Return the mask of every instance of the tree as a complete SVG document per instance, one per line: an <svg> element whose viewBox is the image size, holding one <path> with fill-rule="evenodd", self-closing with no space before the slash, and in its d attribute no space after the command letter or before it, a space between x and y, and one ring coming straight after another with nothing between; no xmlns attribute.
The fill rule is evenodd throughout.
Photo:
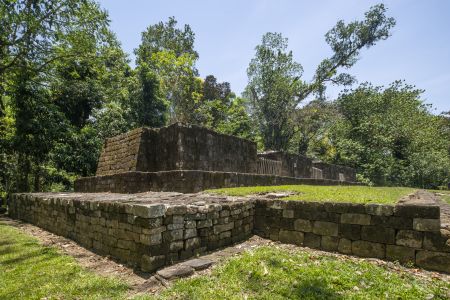
<svg viewBox="0 0 450 300"><path fill-rule="evenodd" d="M341 120L335 124L330 133L330 140L336 150L332 162L340 163L353 166L366 178L378 185L404 185L426 187L435 187L448 181L450 166L450 159L448 152L450 143L438 116L434 116L420 98L422 91L398 81L386 88L380 87L374 87L366 83L355 89L342 94L336 103L342 116Z"/></svg>
<svg viewBox="0 0 450 300"><path fill-rule="evenodd" d="M198 72L195 66L198 55L194 48L195 35L189 25L185 25L183 30L176 28L177 22L172 16L167 23L159 23L148 27L146 31L142 33L142 41L139 47L134 51L137 57L136 62L138 66L145 64L154 72L161 82L161 88L165 98L169 103L169 118L171 122L177 121L195 123L195 110L201 98L201 80L197 78Z"/></svg>
<svg viewBox="0 0 450 300"><path fill-rule="evenodd" d="M385 16L386 9L382 3L371 8L365 15L365 21L355 21L346 25L343 21L339 21L325 36L327 42L331 47L334 53L331 57L323 60L319 65L311 82L301 81L302 69L301 65L293 61L291 52L287 52L287 40L277 33L268 33L263 36L262 44L257 46L255 56L252 60L247 71L249 79L245 94L250 98L253 111L263 136L266 149L286 150L296 130L292 120L292 114L298 104L312 94L317 94L319 98L323 98L327 83L342 85L348 85L354 83L354 78L345 73L338 73L339 68L348 69L356 63L361 49L365 47L368 48L389 37L391 28L395 25L395 20Z"/></svg>
<svg viewBox="0 0 450 300"><path fill-rule="evenodd" d="M293 134L293 125L291 115L295 108L298 102L295 96L298 93L302 83L298 79L302 74L302 69L301 65L293 61L292 52L287 52L287 39L282 37L282 35L277 33L266 33L262 39L262 44L256 47L256 55L251 61L247 71L249 82L246 88L245 95L249 98L253 109L252 113L258 122L261 133L263 137L265 149L285 150Z"/></svg>

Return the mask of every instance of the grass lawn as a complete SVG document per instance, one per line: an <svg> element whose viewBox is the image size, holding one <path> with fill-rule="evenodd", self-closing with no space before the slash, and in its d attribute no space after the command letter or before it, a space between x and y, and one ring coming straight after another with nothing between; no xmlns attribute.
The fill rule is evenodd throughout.
<svg viewBox="0 0 450 300"><path fill-rule="evenodd" d="M369 203L392 204L396 203L401 197L414 192L414 188L394 187L379 187L357 186L325 186L303 185L287 185L283 186L266 186L244 187L209 190L207 192L211 193L224 194L232 196L245 196L255 194L259 194L271 192L284 192L288 191L298 193L282 199L289 200L322 201L344 202L361 203Z"/></svg>
<svg viewBox="0 0 450 300"><path fill-rule="evenodd" d="M55 248L42 246L33 238L10 226L0 223L0 299L124 299L128 288L126 284L115 279L98 276L80 267L72 257L58 253Z"/></svg>
<svg viewBox="0 0 450 300"><path fill-rule="evenodd" d="M450 288L449 283L439 279L422 279L405 272L396 272L370 262L342 259L332 256L318 255L298 249L291 251L270 247L262 247L232 259L213 270L211 275L191 278L177 281L172 287L161 294L159 298L182 299L348 299L448 299Z"/></svg>

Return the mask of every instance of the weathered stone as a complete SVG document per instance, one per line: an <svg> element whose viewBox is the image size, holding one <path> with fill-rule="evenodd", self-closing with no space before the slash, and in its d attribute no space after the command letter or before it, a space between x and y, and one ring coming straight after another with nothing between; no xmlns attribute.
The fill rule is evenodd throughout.
<svg viewBox="0 0 450 300"><path fill-rule="evenodd" d="M154 256L143 255L141 259L141 263L140 264L142 271L147 272L152 272L161 267L165 264L165 257L164 255Z"/></svg>
<svg viewBox="0 0 450 300"><path fill-rule="evenodd" d="M353 241L352 244L352 254L363 257L385 258L385 245L380 243L369 242L365 241Z"/></svg>
<svg viewBox="0 0 450 300"><path fill-rule="evenodd" d="M330 222L319 221L315 221L313 227L313 233L320 235L335 236L339 235L338 234L338 224Z"/></svg>
<svg viewBox="0 0 450 300"><path fill-rule="evenodd" d="M294 244L298 245L302 245L304 238L304 234L301 232L284 230L280 230L279 235L279 240L284 243Z"/></svg>
<svg viewBox="0 0 450 300"><path fill-rule="evenodd" d="M294 229L297 231L307 232L311 232L312 230L312 228L311 221L302 219L296 219L294 222Z"/></svg>
<svg viewBox="0 0 450 300"><path fill-rule="evenodd" d="M321 242L321 237L322 236L311 233L305 233L304 236L304 240L303 244L305 247L316 248L320 248Z"/></svg>
<svg viewBox="0 0 450 300"><path fill-rule="evenodd" d="M436 219L440 217L440 211L439 206L423 205L396 205L394 208L394 215L403 217L414 218Z"/></svg>
<svg viewBox="0 0 450 300"><path fill-rule="evenodd" d="M141 234L139 239L140 243L141 243L145 245L156 245L161 243L162 239L162 238L161 234Z"/></svg>
<svg viewBox="0 0 450 300"><path fill-rule="evenodd" d="M335 236L322 236L321 241L321 247L323 250L330 251L336 251L338 248L339 238Z"/></svg>
<svg viewBox="0 0 450 300"><path fill-rule="evenodd" d="M186 239L197 236L197 229L193 228L191 229L185 229L184 232L184 239Z"/></svg>
<svg viewBox="0 0 450 300"><path fill-rule="evenodd" d="M193 238L185 240L184 245L184 249L187 250L191 250L197 248L199 248L201 243L200 240L200 238L196 237Z"/></svg>
<svg viewBox="0 0 450 300"><path fill-rule="evenodd" d="M213 226L214 234L218 234L225 231L228 231L234 228L234 223L232 222L229 223L218 225Z"/></svg>
<svg viewBox="0 0 450 300"><path fill-rule="evenodd" d="M183 239L183 229L177 229L175 230L170 230L163 232L162 237L163 235L163 240L169 242Z"/></svg>
<svg viewBox="0 0 450 300"><path fill-rule="evenodd" d="M183 249L184 245L184 243L181 239L180 241L176 241L172 242L169 244L169 248L170 252L176 252L182 249Z"/></svg>
<svg viewBox="0 0 450 300"><path fill-rule="evenodd" d="M394 211L394 206L390 205L374 204L366 204L366 213L371 215L384 216L389 216L393 215Z"/></svg>
<svg viewBox="0 0 450 300"><path fill-rule="evenodd" d="M413 219L411 218L402 217L394 216L377 216L373 215L371 218L371 225L374 225L386 227L397 229L401 229L408 230L413 228Z"/></svg>
<svg viewBox="0 0 450 300"><path fill-rule="evenodd" d="M361 239L363 240L382 243L391 244L395 244L395 229L382 227L378 226L362 226L361 233Z"/></svg>
<svg viewBox="0 0 450 300"><path fill-rule="evenodd" d="M366 225L370 225L371 217L371 216L366 214L350 213L345 213L341 215L341 217L340 222L346 224L351 224Z"/></svg>
<svg viewBox="0 0 450 300"><path fill-rule="evenodd" d="M294 218L294 212L293 210L285 209L284 208L282 216L285 218Z"/></svg>
<svg viewBox="0 0 450 300"><path fill-rule="evenodd" d="M156 218L164 215L166 210L164 204L145 204L147 205L141 204L137 204L133 205L132 210L133 214L139 217L146 218Z"/></svg>
<svg viewBox="0 0 450 300"><path fill-rule="evenodd" d="M352 252L352 241L348 239L344 238L342 238L339 240L338 247L338 252L346 254L351 254Z"/></svg>
<svg viewBox="0 0 450 300"><path fill-rule="evenodd" d="M430 219L414 218L413 221L413 226L414 230L421 231L439 231L440 229L440 219Z"/></svg>
<svg viewBox="0 0 450 300"><path fill-rule="evenodd" d="M360 225L350 224L339 224L339 235L344 238L352 240L357 240L361 239L361 227Z"/></svg>
<svg viewBox="0 0 450 300"><path fill-rule="evenodd" d="M213 261L208 259L198 258L196 259L192 259L185 262L183 264L188 266L192 268L197 271L199 270L203 270L209 268L213 263Z"/></svg>
<svg viewBox="0 0 450 300"><path fill-rule="evenodd" d="M438 271L442 271L450 274L450 253L438 252L425 250L421 250L416 252L416 264L420 267Z"/></svg>
<svg viewBox="0 0 450 300"><path fill-rule="evenodd" d="M414 263L415 259L415 249L403 246L395 245L387 245L386 248L386 259L394 261L398 261L402 263L406 263L410 262Z"/></svg>
<svg viewBox="0 0 450 300"><path fill-rule="evenodd" d="M399 245L408 247L413 248L421 248L422 246L423 233L421 232L410 230L400 230L397 232L396 239L396 244Z"/></svg>
<svg viewBox="0 0 450 300"><path fill-rule="evenodd" d="M423 247L424 249L437 251L450 252L450 240L448 236L443 233L439 232L424 232Z"/></svg>
<svg viewBox="0 0 450 300"><path fill-rule="evenodd" d="M193 274L195 269L187 265L179 264L179 265L168 267L158 271L157 274L158 275L167 280L171 280L177 278L187 277Z"/></svg>
<svg viewBox="0 0 450 300"><path fill-rule="evenodd" d="M197 228L201 228L210 227L213 225L211 219L207 219L205 220L201 220L197 221Z"/></svg>

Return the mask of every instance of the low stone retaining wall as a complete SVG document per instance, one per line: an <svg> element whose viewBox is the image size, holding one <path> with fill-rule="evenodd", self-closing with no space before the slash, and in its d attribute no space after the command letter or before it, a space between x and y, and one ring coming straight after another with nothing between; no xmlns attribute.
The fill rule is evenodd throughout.
<svg viewBox="0 0 450 300"><path fill-rule="evenodd" d="M74 188L76 192L86 192L90 193L97 192L130 193L136 193L150 191L158 192L163 191L190 193L216 188L248 186L261 186L276 185L299 184L322 185L360 185L359 183L349 182L345 182L334 180L306 178L298 178L259 174L209 171L193 170L177 170L173 171L149 172L126 172L110 175L88 177L77 179L74 184Z"/></svg>
<svg viewBox="0 0 450 300"><path fill-rule="evenodd" d="M221 247L243 240L250 236L253 228L253 202L234 201L216 197L192 197L192 195L148 193L142 195L98 194L17 194L12 196L9 208L10 216L36 225L56 234L70 238L85 247L90 248L102 255L109 255L120 261L138 267L144 271L151 272L163 266Z"/></svg>
<svg viewBox="0 0 450 300"><path fill-rule="evenodd" d="M422 205L389 205L367 204L329 203L274 200L256 200L255 205L255 218L254 233L266 238L285 243L290 243L330 251L336 251L346 254L350 254L362 257L370 257L398 261L404 263L411 262L421 267L450 273L450 244L446 244L447 238L440 233L440 210L438 206Z"/></svg>
<svg viewBox="0 0 450 300"><path fill-rule="evenodd" d="M141 194L71 193L14 194L10 202L9 213L11 217L20 219L76 241L82 245L104 255L108 255L149 272L178 261L246 239L253 233L272 240L358 256L380 258L404 263L411 262L423 268L450 273L450 240L440 232L440 207L433 205L415 205L406 204L390 205L311 202L213 196L204 194L152 193Z"/></svg>

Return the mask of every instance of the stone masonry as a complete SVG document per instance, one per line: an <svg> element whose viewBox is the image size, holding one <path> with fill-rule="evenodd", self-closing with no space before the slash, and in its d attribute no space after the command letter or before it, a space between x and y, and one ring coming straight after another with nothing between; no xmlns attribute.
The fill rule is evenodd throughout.
<svg viewBox="0 0 450 300"><path fill-rule="evenodd" d="M420 203L401 203L394 205L291 201L256 198L221 197L202 194L159 193L127 194L69 194L44 193L40 194L13 194L10 204L10 215L39 226L57 234L71 238L86 247L149 272L181 260L243 240L253 234L276 241L347 254L413 263L419 267L450 273L450 240L441 232L440 208L436 205L424 205Z"/></svg>

